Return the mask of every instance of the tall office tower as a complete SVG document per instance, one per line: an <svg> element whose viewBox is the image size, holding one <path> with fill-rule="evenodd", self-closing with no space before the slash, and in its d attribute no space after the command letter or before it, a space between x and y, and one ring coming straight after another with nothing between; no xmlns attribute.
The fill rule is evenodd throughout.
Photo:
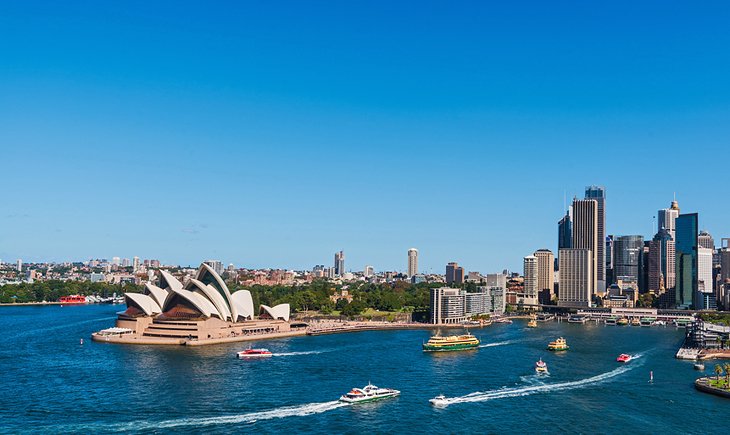
<svg viewBox="0 0 730 435"><path fill-rule="evenodd" d="M538 292L538 258L532 255L524 257L523 261L524 269L524 286L523 291L528 301L525 301L532 304L536 303Z"/></svg>
<svg viewBox="0 0 730 435"><path fill-rule="evenodd" d="M554 255L549 249L538 249L533 255L538 259L538 291L542 291L548 289L551 295L553 294L555 281L554 280Z"/></svg>
<svg viewBox="0 0 730 435"><path fill-rule="evenodd" d="M22 260L20 259L18 259L16 263L16 268L18 272L21 272L22 270Z"/></svg>
<svg viewBox="0 0 730 435"><path fill-rule="evenodd" d="M408 250L408 277L412 277L418 274L418 251L415 247Z"/></svg>
<svg viewBox="0 0 730 435"><path fill-rule="evenodd" d="M668 275L674 276L675 270L675 265L667 261L668 256L666 254L668 248L671 242L673 249L672 237L667 229L662 228L654 237L650 243L649 247L648 270L648 290L653 292L658 295L668 289Z"/></svg>
<svg viewBox="0 0 730 435"><path fill-rule="evenodd" d="M597 285L596 292L603 294L606 288L606 275L605 271L606 257L605 247L606 231L606 195L604 186L588 186L585 190L585 199L594 199L597 203L597 227L598 225L597 236L598 240L597 249L592 249L595 254L597 262L597 276L595 280Z"/></svg>
<svg viewBox="0 0 730 435"><path fill-rule="evenodd" d="M675 239L675 233L676 229L675 222L676 219L679 215L680 209L676 200L671 202L670 208L664 209L659 210L657 215L658 221L658 229L664 228L668 230L673 239Z"/></svg>
<svg viewBox="0 0 730 435"><path fill-rule="evenodd" d="M713 250L713 252L715 248L714 245L714 240L712 236L707 231L703 230L699 232L698 239L698 245L701 247Z"/></svg>
<svg viewBox="0 0 730 435"><path fill-rule="evenodd" d="M614 262L614 235L608 235L605 242L606 244L605 250L606 249L606 285L607 287L615 283Z"/></svg>
<svg viewBox="0 0 730 435"><path fill-rule="evenodd" d="M121 262L120 257L113 257L112 262L112 264L116 266L120 266Z"/></svg>
<svg viewBox="0 0 730 435"><path fill-rule="evenodd" d="M344 251L340 251L335 253L334 258L334 272L335 276L341 276L345 273L345 269L344 264L345 258Z"/></svg>
<svg viewBox="0 0 730 435"><path fill-rule="evenodd" d="M129 267L131 264L129 259L127 258L123 258L122 261L122 267Z"/></svg>
<svg viewBox="0 0 730 435"><path fill-rule="evenodd" d="M374 268L372 266L368 265L364 267L364 275L365 277L369 277L373 276L374 272Z"/></svg>
<svg viewBox="0 0 730 435"><path fill-rule="evenodd" d="M211 267L217 274L221 275L223 272L223 265L222 261L218 260L206 260L202 262L204 263ZM134 258L138 260L137 256ZM135 269L136 271L136 266Z"/></svg>
<svg viewBox="0 0 730 435"><path fill-rule="evenodd" d="M463 284L464 282L465 272L463 268L464 267L458 266L460 267L456 267L454 275L454 283L459 284Z"/></svg>
<svg viewBox="0 0 730 435"><path fill-rule="evenodd" d="M559 250L559 269L560 277L559 281L558 304L560 306L590 307L592 299L592 288L594 281L592 274L594 267L594 257L589 249L570 248Z"/></svg>
<svg viewBox="0 0 730 435"><path fill-rule="evenodd" d="M628 281L632 281L638 284L640 280L640 269L644 243L643 236L637 235L630 235L628 236L619 236L614 238L614 273L617 280Z"/></svg>
<svg viewBox="0 0 730 435"><path fill-rule="evenodd" d="M600 265L602 272L605 265L605 259L601 260L603 264L599 265L598 256L593 253L597 253L597 247L601 248L601 251L605 250L604 238L598 238L598 202L594 199L588 199L582 200L574 199L572 207L573 211L573 249L584 249L590 251L591 259L591 270L590 277L592 281L589 289L591 296L595 295L598 291L598 267Z"/></svg>
<svg viewBox="0 0 730 435"><path fill-rule="evenodd" d="M719 249L720 263L720 275L717 290L716 288L717 300L722 306L724 310L730 309L730 291L730 248L723 246L728 239L723 238L721 248Z"/></svg>
<svg viewBox="0 0 730 435"><path fill-rule="evenodd" d="M688 309L692 307L693 303L693 299L698 290L698 216L696 212L689 214L681 214L675 220L675 226L676 240L675 244L676 268L676 282L675 301L677 308L684 309Z"/></svg>
<svg viewBox="0 0 730 435"><path fill-rule="evenodd" d="M705 293L714 293L712 265L713 250L699 245L698 250L698 291Z"/></svg>
<svg viewBox="0 0 730 435"><path fill-rule="evenodd" d="M456 270L458 267L458 263L455 262L451 262L447 264L445 274L446 283L451 284L455 282L456 276Z"/></svg>
<svg viewBox="0 0 730 435"><path fill-rule="evenodd" d="M507 274L502 274L496 273L498 274L486 274L486 286L491 288L492 287L498 287L506 290L507 284Z"/></svg>
<svg viewBox="0 0 730 435"><path fill-rule="evenodd" d="M132 265L133 269L133 272L137 272L140 266L140 261L139 257L135 256L136 257L133 257Z"/></svg>
<svg viewBox="0 0 730 435"><path fill-rule="evenodd" d="M567 210L565 215L558 223L558 249L572 248L572 235L573 237L572 221L569 210L568 212Z"/></svg>

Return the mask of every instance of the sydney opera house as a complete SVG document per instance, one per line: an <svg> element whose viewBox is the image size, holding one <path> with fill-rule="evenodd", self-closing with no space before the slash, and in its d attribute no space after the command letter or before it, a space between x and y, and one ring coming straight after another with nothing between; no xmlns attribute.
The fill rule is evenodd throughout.
<svg viewBox="0 0 730 435"><path fill-rule="evenodd" d="M119 312L115 327L100 331L92 335L93 340L112 342L142 344L204 344L247 340L262 336L271 337L303 334L303 325L291 324L289 303L271 307L261 304L257 313L254 309L251 293L247 290L241 290L231 293L224 281L209 265L202 263L194 278L189 279L184 285L167 271L159 270L159 284L145 283L144 293L125 293L125 299L127 307L125 311Z"/></svg>

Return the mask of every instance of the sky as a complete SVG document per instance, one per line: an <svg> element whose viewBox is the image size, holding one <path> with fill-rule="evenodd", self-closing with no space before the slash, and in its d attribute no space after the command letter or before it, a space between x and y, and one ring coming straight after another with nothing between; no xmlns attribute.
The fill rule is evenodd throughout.
<svg viewBox="0 0 730 435"><path fill-rule="evenodd" d="M187 265L214 258L240 267L306 269L318 264L331 265L335 251L345 250L347 270L407 270L407 249L418 247L421 272L443 273L446 262L457 261L471 272L522 271L522 258L540 248L557 249L557 224L568 201L593 183L607 188L607 233L653 235L656 210L668 207L675 194L683 212L699 212L700 225L718 239L730 236L727 180L730 146L730 2L604 2L564 1L467 2L417 1L278 2L266 1L0 2L0 153L1 159L0 260L63 261L136 256Z"/></svg>

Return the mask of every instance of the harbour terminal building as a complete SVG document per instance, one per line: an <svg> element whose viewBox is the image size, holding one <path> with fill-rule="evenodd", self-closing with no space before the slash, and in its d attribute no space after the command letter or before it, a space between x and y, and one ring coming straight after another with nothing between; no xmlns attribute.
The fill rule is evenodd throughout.
<svg viewBox="0 0 730 435"><path fill-rule="evenodd" d="M115 327L100 331L92 335L92 340L132 344L202 344L231 341L239 341L258 334L270 334L285 335L292 332L289 303L270 307L262 304L256 313L251 294L248 290L241 290L231 293L222 278L210 265L202 263L195 275L184 284L165 270L160 270L157 285L147 282L143 293L125 293L126 310L118 313Z"/></svg>

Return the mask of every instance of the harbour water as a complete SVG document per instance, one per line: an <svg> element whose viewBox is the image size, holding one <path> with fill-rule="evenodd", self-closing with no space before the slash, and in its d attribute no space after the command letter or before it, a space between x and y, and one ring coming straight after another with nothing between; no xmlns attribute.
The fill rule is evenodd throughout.
<svg viewBox="0 0 730 435"><path fill-rule="evenodd" d="M730 401L695 391L692 381L700 375L689 362L673 359L684 332L672 327L643 327L545 323L532 330L522 321L471 330L483 343L476 352L422 353L420 344L429 338L430 330L376 331L274 340L255 344L271 349L275 357L257 361L237 360L234 353L246 344L215 345L202 347L109 345L90 341L90 333L112 325L119 306L89 306L0 307L0 432L57 433L61 432L190 433L385 433L389 432L490 433L564 432L581 433L726 433L724 422ZM363 405L344 405L336 399L351 388L369 383L402 390L399 398ZM572 350L561 353L547 352L546 343L560 336L567 338ZM533 364L540 357L549 365L549 377L534 375ZM432 408L427 400L441 393L449 398L449 407ZM638 356L625 366L614 360L621 352ZM707 363L708 375L715 363ZM648 383L650 370L655 380Z"/></svg>

